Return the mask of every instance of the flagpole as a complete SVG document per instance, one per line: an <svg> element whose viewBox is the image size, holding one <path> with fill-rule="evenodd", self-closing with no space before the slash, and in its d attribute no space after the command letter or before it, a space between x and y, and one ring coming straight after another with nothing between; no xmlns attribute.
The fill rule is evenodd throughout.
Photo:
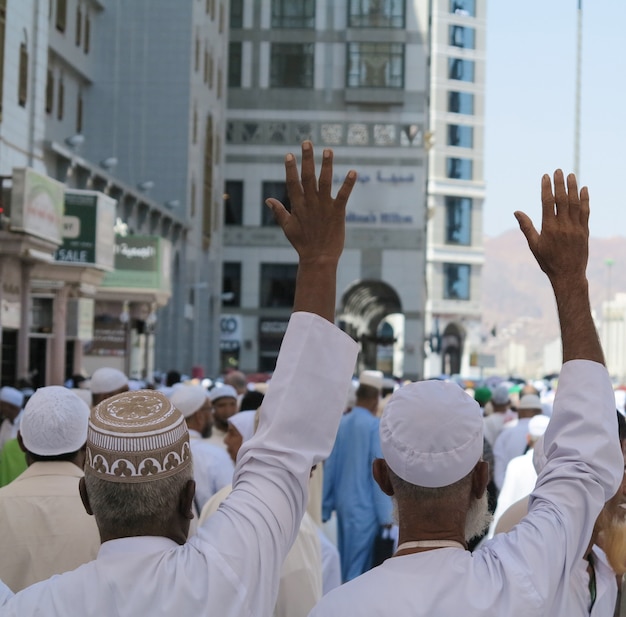
<svg viewBox="0 0 626 617"><path fill-rule="evenodd" d="M578 178L580 171L580 145L581 111L581 84L582 62L582 0L578 0L577 19L577 51L576 74L575 111L574 151L574 172Z"/></svg>

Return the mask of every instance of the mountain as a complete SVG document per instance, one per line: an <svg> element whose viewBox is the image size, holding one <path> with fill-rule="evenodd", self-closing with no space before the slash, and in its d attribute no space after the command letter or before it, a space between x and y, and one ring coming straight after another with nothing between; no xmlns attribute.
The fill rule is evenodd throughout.
<svg viewBox="0 0 626 617"><path fill-rule="evenodd" d="M511 341L525 344L527 348L527 359L532 365L540 363L544 345L558 337L559 333L554 300L551 288L546 276L539 268L529 250L525 239L519 230L510 230L496 237L484 237L485 260L482 283L483 328L486 333L496 327L496 337L488 342L488 346L494 351ZM587 274L589 281L591 304L597 316L601 317L601 303L618 293L626 291L626 237L615 236L610 238L591 238Z"/></svg>

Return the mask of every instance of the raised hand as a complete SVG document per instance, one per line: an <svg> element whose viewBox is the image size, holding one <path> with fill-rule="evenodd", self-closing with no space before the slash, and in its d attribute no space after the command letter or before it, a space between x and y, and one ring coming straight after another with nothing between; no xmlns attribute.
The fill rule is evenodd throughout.
<svg viewBox="0 0 626 617"><path fill-rule="evenodd" d="M265 201L272 210L275 218L290 242L299 254L299 265L313 263L337 263L343 250L345 238L345 214L347 201L356 181L356 171L349 171L335 199L331 195L333 172L333 152L329 149L324 150L319 182L316 178L313 147L309 140L302 143L302 163L301 174L299 178L296 157L289 153L285 158L286 183L291 206L291 214L278 199L270 198Z"/></svg>
<svg viewBox="0 0 626 617"><path fill-rule="evenodd" d="M529 247L541 268L554 283L561 279L575 282L584 279L588 259L589 217L589 198L587 186L582 188L579 195L575 175L569 174L566 187L562 170L556 170L554 174L554 194L552 190L550 178L547 174L542 177L541 185L542 217L541 233L537 232L529 217L521 212L514 213L527 240Z"/></svg>

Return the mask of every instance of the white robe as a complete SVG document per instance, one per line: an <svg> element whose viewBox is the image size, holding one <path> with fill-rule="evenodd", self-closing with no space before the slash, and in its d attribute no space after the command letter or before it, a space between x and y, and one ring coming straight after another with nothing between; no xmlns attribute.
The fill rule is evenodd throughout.
<svg viewBox="0 0 626 617"><path fill-rule="evenodd" d="M571 579L582 563L596 519L604 504L617 490L623 478L623 456L617 439L613 390L606 369L600 364L583 360L574 360L563 365L551 423L545 434L544 448L548 459L531 496L529 515L509 533L496 536L472 553L456 548L442 548L388 559L383 564L324 596L310 617L345 617L345 615L410 617L495 617L519 615L574 617L588 615L588 590L584 585L572 588Z"/></svg>
<svg viewBox="0 0 626 617"><path fill-rule="evenodd" d="M281 565L296 536L306 507L309 475L312 465L327 457L330 452L342 413L357 354L357 345L352 339L321 317L305 313L295 313L290 320L256 435L242 445L236 467L232 493L187 543L180 546L165 537L139 537L116 539L103 544L96 559L72 572L44 581L17 594L0 609L1 617L27 617L44 614L48 617L78 615L82 617L195 616L214 614L223 617L259 617L271 615L276 599Z"/></svg>

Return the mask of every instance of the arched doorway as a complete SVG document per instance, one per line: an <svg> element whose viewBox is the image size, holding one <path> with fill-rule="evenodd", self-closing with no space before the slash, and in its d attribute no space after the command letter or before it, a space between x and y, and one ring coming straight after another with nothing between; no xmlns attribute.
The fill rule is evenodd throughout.
<svg viewBox="0 0 626 617"><path fill-rule="evenodd" d="M395 290L387 284L378 280L363 280L355 283L346 290L342 297L342 312L340 316L340 326L351 336L361 343L361 353L359 359L359 370L380 368L385 373L397 372L402 373L402 361L397 352L403 348L404 324L400 299Z"/></svg>
<svg viewBox="0 0 626 617"><path fill-rule="evenodd" d="M461 371L461 363L465 333L461 326L455 323L449 323L446 327L443 333L441 344L442 373L449 375L459 374Z"/></svg>

